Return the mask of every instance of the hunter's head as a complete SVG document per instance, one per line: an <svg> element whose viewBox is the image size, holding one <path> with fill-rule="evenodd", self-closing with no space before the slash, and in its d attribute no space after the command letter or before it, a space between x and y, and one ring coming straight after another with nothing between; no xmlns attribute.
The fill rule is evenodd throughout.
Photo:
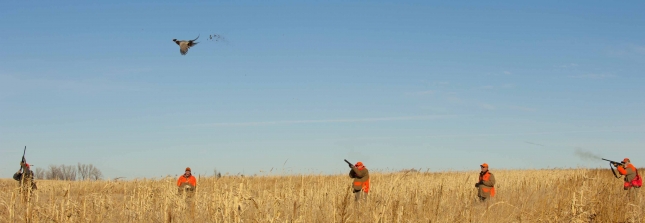
<svg viewBox="0 0 645 223"><path fill-rule="evenodd" d="M359 163L358 161L355 165L355 167L360 169L364 168L364 167L363 163L359 161Z"/></svg>
<svg viewBox="0 0 645 223"><path fill-rule="evenodd" d="M185 172L184 176L189 177L191 175L191 171L190 167L188 167L185 169Z"/></svg>
<svg viewBox="0 0 645 223"><path fill-rule="evenodd" d="M630 164L630 159L628 158L624 158L623 163L622 161L623 165L627 165Z"/></svg>
<svg viewBox="0 0 645 223"><path fill-rule="evenodd" d="M481 172L485 172L488 171L488 164L486 163L484 163L480 165L481 171Z"/></svg>
<svg viewBox="0 0 645 223"><path fill-rule="evenodd" d="M25 162L27 161L21 161L20 165L23 166L24 165L28 170L30 167L31 166L27 163Z"/></svg>

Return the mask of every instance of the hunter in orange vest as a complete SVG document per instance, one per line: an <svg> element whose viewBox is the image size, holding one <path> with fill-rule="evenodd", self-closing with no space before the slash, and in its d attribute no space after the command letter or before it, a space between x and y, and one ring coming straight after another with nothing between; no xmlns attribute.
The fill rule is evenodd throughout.
<svg viewBox="0 0 645 223"><path fill-rule="evenodd" d="M354 165L350 165L351 170L349 176L354 179L352 184L353 190L355 197L355 201L362 199L366 199L369 192L370 184L369 177L369 173L368 169L364 166L362 162L358 162Z"/></svg>
<svg viewBox="0 0 645 223"><path fill-rule="evenodd" d="M479 180L475 185L476 188L478 188L478 196L481 201L484 201L490 198L495 196L495 189L494 187L495 183L495 179L494 175L490 172L489 173L488 164L486 163L480 165L481 171L479 175Z"/></svg>
<svg viewBox="0 0 645 223"><path fill-rule="evenodd" d="M182 193L186 191L194 192L196 185L196 178L191 174L191 170L188 166L185 170L185 171L184 175L180 176L178 180L177 179L177 184L179 193Z"/></svg>
<svg viewBox="0 0 645 223"><path fill-rule="evenodd" d="M639 174L637 169L631 164L630 159L626 158L622 161L622 165L618 164L615 164L617 170L620 174L625 176L624 179L624 190L628 190L628 195L631 199L636 198L639 193L639 190L642 184L642 180Z"/></svg>

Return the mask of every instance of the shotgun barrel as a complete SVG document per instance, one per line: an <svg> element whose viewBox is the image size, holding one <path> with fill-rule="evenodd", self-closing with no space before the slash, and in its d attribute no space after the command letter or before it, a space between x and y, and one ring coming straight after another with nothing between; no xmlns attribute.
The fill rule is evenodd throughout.
<svg viewBox="0 0 645 223"><path fill-rule="evenodd" d="M602 158L602 160L610 162L611 164L620 165L625 164L623 162L619 162L606 159Z"/></svg>

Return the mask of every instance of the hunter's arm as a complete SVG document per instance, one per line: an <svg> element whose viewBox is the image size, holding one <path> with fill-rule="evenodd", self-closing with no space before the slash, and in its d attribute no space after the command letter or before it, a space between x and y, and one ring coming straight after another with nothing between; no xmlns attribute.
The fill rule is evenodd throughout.
<svg viewBox="0 0 645 223"><path fill-rule="evenodd" d="M627 172L624 167L619 165L617 168L618 172L622 175L626 175L627 173Z"/></svg>
<svg viewBox="0 0 645 223"><path fill-rule="evenodd" d="M17 172L13 175L13 179L17 181L20 181L21 179L21 174L18 172Z"/></svg>
<svg viewBox="0 0 645 223"><path fill-rule="evenodd" d="M182 182L182 179L180 179L184 176L180 176L177 181L177 185L178 187L181 186Z"/></svg>
<svg viewBox="0 0 645 223"><path fill-rule="evenodd" d="M355 175L357 178L361 178L364 177L365 173L364 171L359 171L358 168L354 167L352 167L352 171L356 172L355 173Z"/></svg>

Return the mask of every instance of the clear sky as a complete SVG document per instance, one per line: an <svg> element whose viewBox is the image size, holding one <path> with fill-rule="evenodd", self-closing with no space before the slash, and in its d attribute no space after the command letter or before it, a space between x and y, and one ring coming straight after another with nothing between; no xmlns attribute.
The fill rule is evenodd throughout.
<svg viewBox="0 0 645 223"><path fill-rule="evenodd" d="M488 162L492 168L606 167L603 162L589 162L574 156L576 147L617 161L629 156L636 165L645 165L645 24L644 1L620 2L592 1L577 2L543 1L531 5L514 1L499 2L359 1L274 1L270 4L253 1L190 2L180 1L114 1L96 3L85 1L6 1L0 9L0 137L0 176L9 178L16 169L25 144L28 162L40 168L53 164L74 165L79 162L96 165L108 177L156 177L180 174L187 165L197 174L211 174L215 168L223 173L266 174L299 173L340 173L348 170L342 159L361 161L372 170L415 168L439 170L477 170L480 163ZM191 39L200 35L199 43L183 57L173 39ZM222 35L224 41L209 40L212 34Z"/></svg>

